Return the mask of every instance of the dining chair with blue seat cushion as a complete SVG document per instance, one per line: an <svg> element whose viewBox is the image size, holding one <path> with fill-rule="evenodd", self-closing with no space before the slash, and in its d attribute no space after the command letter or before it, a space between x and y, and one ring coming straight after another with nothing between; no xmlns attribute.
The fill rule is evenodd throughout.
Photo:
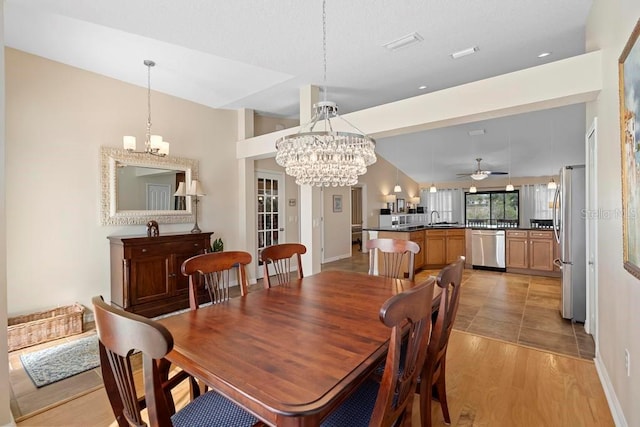
<svg viewBox="0 0 640 427"><path fill-rule="evenodd" d="M129 313L105 303L101 296L92 298L97 334L99 341L100 361L104 385L117 422L120 427L131 426L147 426L140 411L147 407L149 425L163 427L176 426L201 427L208 426L252 426L259 420L237 405L216 392L210 391L198 397L176 412L171 394L164 386L165 381L159 364L173 348L173 338L168 330L157 322L135 314ZM130 358L136 350L142 352L143 368L144 397L138 397L134 380L134 374Z"/></svg>
<svg viewBox="0 0 640 427"><path fill-rule="evenodd" d="M392 329L385 364L385 370L379 383L371 377L366 379L337 409L328 415L322 423L322 427L393 426L411 426L411 420L414 394L417 384L417 379L425 359L430 330L435 278L430 277L419 285L397 294L387 300L380 309L379 316L382 323ZM406 337L406 352L402 351L403 337Z"/></svg>

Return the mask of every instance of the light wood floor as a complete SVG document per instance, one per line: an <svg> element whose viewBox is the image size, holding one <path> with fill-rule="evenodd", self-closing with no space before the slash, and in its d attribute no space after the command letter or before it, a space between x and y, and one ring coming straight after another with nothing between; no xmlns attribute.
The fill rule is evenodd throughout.
<svg viewBox="0 0 640 427"><path fill-rule="evenodd" d="M543 278L466 270L460 309L450 344L447 361L448 398L453 426L610 426L613 422L593 362L577 357L592 358L592 340L577 328L561 319L553 306L557 304L558 282ZM18 426L115 426L104 388L92 392L19 422ZM353 258L323 265L323 269L367 271L367 255L354 252ZM177 388L175 397L178 407L187 403L188 390ZM435 402L433 412L434 426L444 425L439 405ZM417 276L417 280L438 271L423 271ZM250 291L261 288L259 284L251 287ZM414 425L419 425L416 417Z"/></svg>
<svg viewBox="0 0 640 427"><path fill-rule="evenodd" d="M448 400L452 419L452 426L559 426L614 426L593 362L571 357L552 354L463 332L453 331L450 341L447 363ZM116 426L103 388L21 422L17 426ZM188 397L188 391L186 387L176 389L177 406L183 405ZM439 404L434 403L433 418L435 426L444 426ZM420 425L415 416L413 426Z"/></svg>

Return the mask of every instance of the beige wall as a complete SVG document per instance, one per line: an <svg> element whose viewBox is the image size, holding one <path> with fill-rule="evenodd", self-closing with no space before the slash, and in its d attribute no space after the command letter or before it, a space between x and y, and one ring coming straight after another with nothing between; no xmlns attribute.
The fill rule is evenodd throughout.
<svg viewBox="0 0 640 427"><path fill-rule="evenodd" d="M419 196L419 185L409 177L400 171L398 175L398 181L402 189L401 193L394 193L393 190L396 183L396 167L378 154L377 155L377 161L372 166L368 167L367 173L360 177L359 183L366 185L366 204L366 226L373 227L378 226L378 218L381 208L387 207L383 197L390 194L394 194L399 198L404 198L407 202L412 197Z"/></svg>
<svg viewBox="0 0 640 427"><path fill-rule="evenodd" d="M618 73L617 61L640 15L640 3L636 0L595 0L588 21L586 37L587 50L603 50L603 88L597 100L587 105L587 124L591 123L593 116L598 118L597 154L598 170L598 208L610 214L598 220L598 248L599 316L598 320L599 340L599 366L610 396L619 403L619 407L614 407L614 412L620 408L629 427L640 425L640 311L640 282L623 269L623 257L622 226L620 214L622 206L621 195L621 159L619 123ZM631 377L627 377L624 362L624 349L629 349L631 356ZM619 425L623 425L622 420L618 417Z"/></svg>
<svg viewBox="0 0 640 427"><path fill-rule="evenodd" d="M322 258L323 262L329 262L345 258L351 256L351 200L350 187L328 187L322 189L323 199L323 224L324 228L323 249L323 254ZM342 208L341 212L333 212L333 196L342 196Z"/></svg>
<svg viewBox="0 0 640 427"><path fill-rule="evenodd" d="M0 325L7 325L7 285L6 262L6 215L5 192L6 173L5 172L5 132L0 132ZM10 410L9 401L10 391L9 384L7 344L7 331L5 327L0 327L0 368L0 402L0 425L4 426L11 425L13 419ZM0 87L5 88L5 62L4 51L0 51ZM5 97L0 95L0 129L5 129ZM3 12L4 2L0 2L0 22L4 22L4 17ZM0 30L0 44L4 46L4 34Z"/></svg>
<svg viewBox="0 0 640 427"><path fill-rule="evenodd" d="M291 119L274 117L255 114L254 119L254 132L255 136L262 135L274 132L278 130L291 128L298 126L299 122L297 119Z"/></svg>
<svg viewBox="0 0 640 427"><path fill-rule="evenodd" d="M121 82L11 49L6 49L6 122L7 128L6 155L9 160L6 167L7 199L7 282L9 315L33 311L78 302L90 307L90 297L99 294L110 296L108 235L145 234L144 226L99 226L99 146L121 147L122 136L132 134L143 140L146 124L146 89ZM152 96L153 130L171 142L171 154L198 160L201 181L206 193L199 206L199 226L205 231L215 231L214 237L222 237L228 249L244 248L238 237L238 217L234 208L238 203L235 145L237 138L237 111L217 110L154 92ZM160 232L189 231L193 223L172 225L160 223Z"/></svg>

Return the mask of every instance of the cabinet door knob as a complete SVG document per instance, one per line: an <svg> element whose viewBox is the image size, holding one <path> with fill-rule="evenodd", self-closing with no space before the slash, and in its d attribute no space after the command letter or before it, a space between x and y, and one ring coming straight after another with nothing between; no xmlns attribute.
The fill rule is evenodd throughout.
<svg viewBox="0 0 640 427"><path fill-rule="evenodd" d="M147 250L148 249L144 248L143 247L142 252L147 252Z"/></svg>
<svg viewBox="0 0 640 427"><path fill-rule="evenodd" d="M194 246L197 247L200 245L198 243L194 243Z"/></svg>

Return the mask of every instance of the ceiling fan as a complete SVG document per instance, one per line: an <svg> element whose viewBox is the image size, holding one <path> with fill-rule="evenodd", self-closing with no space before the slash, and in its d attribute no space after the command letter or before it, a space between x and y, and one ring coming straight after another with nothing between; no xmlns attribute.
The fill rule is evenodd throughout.
<svg viewBox="0 0 640 427"><path fill-rule="evenodd" d="M480 163L483 158L476 158L477 165L477 169L473 172L469 174L470 173L460 173L456 175L461 176L470 176L474 180L482 180L492 175L507 175L509 172L492 171L488 170L482 170Z"/></svg>

